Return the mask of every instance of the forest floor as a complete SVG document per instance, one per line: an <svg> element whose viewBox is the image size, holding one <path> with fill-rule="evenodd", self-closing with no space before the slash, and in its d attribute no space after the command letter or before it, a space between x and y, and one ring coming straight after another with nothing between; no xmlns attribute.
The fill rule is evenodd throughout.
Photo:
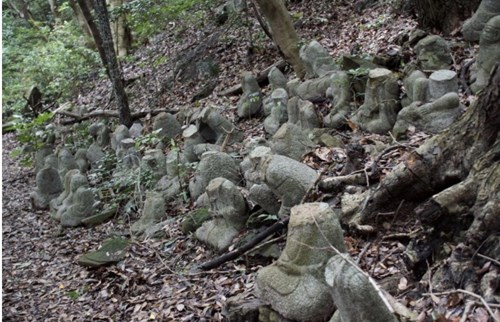
<svg viewBox="0 0 500 322"><path fill-rule="evenodd" d="M217 255L194 238L184 235L179 228L185 209L181 206L170 209L168 214L175 220L164 228L166 238L145 240L133 239L129 232L130 222L138 217L122 215L94 228L63 229L44 211L32 211L29 196L35 187L33 169L21 166L19 159L10 154L18 145L14 134L3 134L2 165L3 202L2 207L2 315L6 321L223 321L224 306L229 298L252 299L256 272L272 260L245 256L209 271L200 271L197 266ZM407 269L402 255L408 242L423 229L420 223L403 214L381 221L378 235L369 238L346 234L345 241L350 253L363 269L383 285L399 301L416 313L419 321L461 321L463 315L469 315L469 321L488 321L488 314L482 306L465 309L463 294L423 295L428 289L415 273ZM377 54L388 50L402 34L407 34L417 26L414 20L393 10L386 4L367 9L360 15L354 14L351 4L335 7L325 1L313 6L306 0L291 7L292 16L300 18L296 28L303 39L316 39L335 57L351 53ZM182 30L182 41L177 40L181 31L170 29L154 38L148 46L137 50L132 59L124 64L125 78L137 80L129 90L131 105L135 111L158 108L178 108L192 105L191 98L203 85L193 81L168 83L175 70L173 61L162 62L161 57L176 57L196 45L219 27L208 27L202 31L192 28ZM256 73L281 59L270 40L249 40L247 28L225 26L222 30L225 41L209 50L221 64L218 83L213 94L198 103L200 108L208 105L227 106L227 115L233 120L237 97L222 97L217 94L238 83L240 74L244 69ZM109 236L126 236L132 239L126 258L116 265L90 270L77 264L80 255L96 249ZM91 108L99 106L111 107L108 80L98 80L83 90L73 103ZM248 137L262 134L262 123L254 121L239 124ZM396 164L404 151L397 150L384 157L383 163L388 171ZM461 49L454 56L457 72L465 58L470 58L475 49L468 52ZM425 136L417 136L413 143L418 145Z"/></svg>

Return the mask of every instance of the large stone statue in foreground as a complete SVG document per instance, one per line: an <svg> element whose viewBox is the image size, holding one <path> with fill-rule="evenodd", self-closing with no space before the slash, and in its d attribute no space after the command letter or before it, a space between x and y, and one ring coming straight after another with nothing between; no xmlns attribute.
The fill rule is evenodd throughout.
<svg viewBox="0 0 500 322"><path fill-rule="evenodd" d="M288 319L299 321L323 321L329 318L334 308L330 291L324 280L324 269L327 262L335 253L332 246L342 253L346 250L343 241L343 233L338 218L326 203L309 203L296 206L292 208L288 227L287 242L282 254L276 262L260 270L256 279L258 295L261 300L270 304L272 308Z"/></svg>
<svg viewBox="0 0 500 322"><path fill-rule="evenodd" d="M474 83L471 86L472 90L477 93L487 85L491 71L496 62L500 61L500 14L490 19L486 24L481 34L480 41L480 47L477 59L477 72Z"/></svg>

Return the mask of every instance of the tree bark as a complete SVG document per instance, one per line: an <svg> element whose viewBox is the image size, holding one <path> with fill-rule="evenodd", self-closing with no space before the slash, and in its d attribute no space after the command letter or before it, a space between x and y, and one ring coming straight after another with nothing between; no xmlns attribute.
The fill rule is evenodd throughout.
<svg viewBox="0 0 500 322"><path fill-rule="evenodd" d="M115 20L110 22L112 35L114 43L114 47L118 57L123 57L128 54L131 42L131 34L129 29L126 23L126 17L123 13ZM117 8L123 5L125 1L123 0L109 0L109 5L111 9Z"/></svg>
<svg viewBox="0 0 500 322"><path fill-rule="evenodd" d="M93 39L94 37L92 33L89 25L80 7L76 2L76 0L69 0L69 5L73 11L74 17L81 29L84 34L89 37ZM95 49L97 47L94 41L92 44L87 44L90 46Z"/></svg>
<svg viewBox="0 0 500 322"><path fill-rule="evenodd" d="M295 72L300 79L304 78L306 69L299 55L299 37L295 30L289 14L282 0L256 0L256 1L261 9L264 16L269 22L273 39L276 44L284 54L286 59L292 66Z"/></svg>
<svg viewBox="0 0 500 322"><path fill-rule="evenodd" d="M99 33L101 37L104 51L106 57L109 74L113 87L118 106L120 123L130 127L133 123L124 86L123 78L117 60L115 51L113 46L113 42L109 22L109 18L105 0L94 0L94 7L98 23Z"/></svg>

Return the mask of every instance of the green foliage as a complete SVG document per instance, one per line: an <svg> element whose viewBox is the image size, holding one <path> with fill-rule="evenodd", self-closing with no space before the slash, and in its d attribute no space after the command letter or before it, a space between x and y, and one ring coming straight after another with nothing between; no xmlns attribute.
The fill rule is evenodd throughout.
<svg viewBox="0 0 500 322"><path fill-rule="evenodd" d="M354 77L363 77L367 75L368 75L369 70L368 68L360 67L359 68L353 69L348 70L348 74L352 75Z"/></svg>
<svg viewBox="0 0 500 322"><path fill-rule="evenodd" d="M202 6L209 7L215 0L167 0L163 1L155 0L131 0L122 6L111 11L111 17L116 17L123 14L127 14L127 21L133 32L137 40L141 42L155 34L163 28L167 28L170 22L181 19L185 22L193 24L200 24L205 16L205 11Z"/></svg>
<svg viewBox="0 0 500 322"><path fill-rule="evenodd" d="M31 25L20 19L12 16L7 9L3 14L3 58L2 62L3 76L2 80L4 111L6 109L16 112L20 111L26 103L24 97L25 93L31 86L36 85L42 93L44 98L52 101L59 97L66 99L75 93L74 89L79 88L87 75L99 66L99 58L97 53L85 46L85 39L76 25L71 21L63 21L56 25L51 26L42 22L32 21Z"/></svg>

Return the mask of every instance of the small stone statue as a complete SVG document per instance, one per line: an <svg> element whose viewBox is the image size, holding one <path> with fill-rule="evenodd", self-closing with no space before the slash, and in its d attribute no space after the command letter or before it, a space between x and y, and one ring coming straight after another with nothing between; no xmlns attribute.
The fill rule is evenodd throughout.
<svg viewBox="0 0 500 322"><path fill-rule="evenodd" d="M63 186L60 177L59 172L50 164L52 163L46 161L45 166L37 173L36 178L36 190L30 194L31 204L34 209L48 209L50 201L56 198L63 190Z"/></svg>
<svg viewBox="0 0 500 322"><path fill-rule="evenodd" d="M279 88L273 91L271 95L271 112L269 116L264 120L264 128L266 132L272 135L276 133L280 126L287 121L288 118L287 111L288 95L285 89Z"/></svg>
<svg viewBox="0 0 500 322"><path fill-rule="evenodd" d="M479 45L480 45L477 60L477 73L475 78L475 82L470 86L475 94L476 93L485 87L488 83L491 71L496 62L500 61L500 15L497 15L489 20L486 24L481 34Z"/></svg>
<svg viewBox="0 0 500 322"><path fill-rule="evenodd" d="M94 195L88 186L88 182L85 176L81 175L79 172L71 176L70 187L70 192L64 200L59 208L55 217L59 219L62 226L69 227L74 227L82 224L82 219L92 216L95 212L94 205L95 200Z"/></svg>
<svg viewBox="0 0 500 322"><path fill-rule="evenodd" d="M253 75L249 72L244 72L242 75L242 84L243 94L240 99L238 103L237 111L237 115L241 118L248 118L252 117L261 112L262 108L262 93L257 81Z"/></svg>

